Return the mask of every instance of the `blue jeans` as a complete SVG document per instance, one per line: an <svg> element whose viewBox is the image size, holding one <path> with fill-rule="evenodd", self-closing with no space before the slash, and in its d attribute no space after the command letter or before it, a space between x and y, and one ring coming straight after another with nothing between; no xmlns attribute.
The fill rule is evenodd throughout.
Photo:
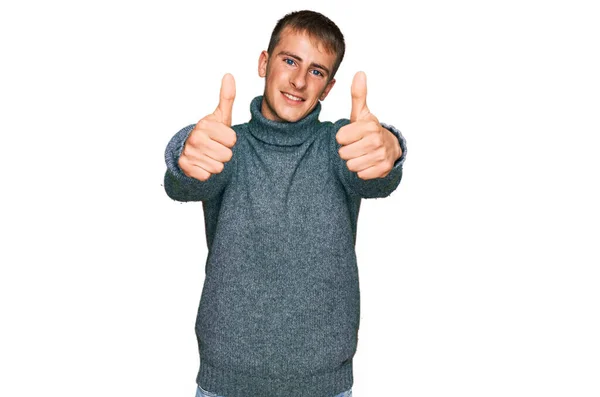
<svg viewBox="0 0 600 397"><path fill-rule="evenodd" d="M224 397L222 396L218 396L214 393L209 392L204 390L198 385L197 391L196 393L196 397ZM352 389L350 389L346 391L339 394L333 397L352 397Z"/></svg>

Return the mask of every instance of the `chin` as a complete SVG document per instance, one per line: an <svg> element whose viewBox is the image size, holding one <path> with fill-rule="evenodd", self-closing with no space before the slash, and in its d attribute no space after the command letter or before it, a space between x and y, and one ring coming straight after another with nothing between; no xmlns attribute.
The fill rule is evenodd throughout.
<svg viewBox="0 0 600 397"><path fill-rule="evenodd" d="M308 106L300 108L291 109L283 105L280 114L285 121L291 122L295 122L299 121L308 115L315 107L309 108Z"/></svg>
<svg viewBox="0 0 600 397"><path fill-rule="evenodd" d="M284 104L276 108L277 115L282 121L287 122L296 122L300 120L305 117L309 113L304 109L290 109Z"/></svg>
<svg viewBox="0 0 600 397"><path fill-rule="evenodd" d="M292 115L284 117L284 121L289 122L291 123L296 122L302 119L305 115L303 114L301 115Z"/></svg>
<svg viewBox="0 0 600 397"><path fill-rule="evenodd" d="M291 104L281 97L283 92L276 91L267 97L267 104L270 105L271 113L282 122L287 122L291 123L299 121L309 114L314 106L310 109L310 101L308 100L298 104Z"/></svg>

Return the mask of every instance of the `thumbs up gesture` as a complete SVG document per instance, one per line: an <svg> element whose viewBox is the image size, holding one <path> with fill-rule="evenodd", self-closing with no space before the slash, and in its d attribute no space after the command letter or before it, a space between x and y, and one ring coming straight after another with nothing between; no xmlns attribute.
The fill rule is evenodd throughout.
<svg viewBox="0 0 600 397"><path fill-rule="evenodd" d="M346 165L350 171L357 172L359 178L366 180L385 177L391 170L396 160L401 157L402 152L397 138L393 133L382 127L378 120L369 110L366 103L367 88L366 83L366 76L364 72L357 72L354 77L351 88L352 106L349 124L340 128L336 135L336 141L343 146L337 151L342 159L347 160Z"/></svg>
<svg viewBox="0 0 600 397"><path fill-rule="evenodd" d="M230 74L225 74L222 80L219 103L215 111L200 120L189 135L186 141L178 163L185 175L203 181L208 180L211 175L221 173L224 168L224 163L230 161L233 155L231 148L235 145L237 139L235 131L231 128L233 104L236 92L234 77Z"/></svg>

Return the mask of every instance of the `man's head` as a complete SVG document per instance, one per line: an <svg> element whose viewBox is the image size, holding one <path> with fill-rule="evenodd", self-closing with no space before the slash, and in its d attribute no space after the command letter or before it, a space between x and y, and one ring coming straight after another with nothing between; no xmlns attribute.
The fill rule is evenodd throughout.
<svg viewBox="0 0 600 397"><path fill-rule="evenodd" d="M321 99L323 101L335 83L334 77L344 56L345 50L344 38L338 27L324 15L311 11L298 11L289 14L279 20L273 31L267 51L262 51L259 60L258 70L261 77L266 77L261 111L266 118L277 121L295 122L309 114Z"/></svg>

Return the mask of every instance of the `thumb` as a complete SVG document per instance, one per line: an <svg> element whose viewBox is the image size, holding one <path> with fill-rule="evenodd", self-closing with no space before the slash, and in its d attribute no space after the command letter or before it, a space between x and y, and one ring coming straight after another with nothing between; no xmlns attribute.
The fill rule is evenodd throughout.
<svg viewBox="0 0 600 397"><path fill-rule="evenodd" d="M368 113L369 111L366 104L367 87L366 82L366 74L362 71L356 73L353 79L351 89L352 102L352 106L350 120L352 123L358 119L367 112Z"/></svg>
<svg viewBox="0 0 600 397"><path fill-rule="evenodd" d="M235 80L231 74L228 73L223 76L220 92L220 98L218 106L214 113L218 117L219 121L226 125L230 127L232 122L232 112L233 104L235 97L236 93Z"/></svg>

